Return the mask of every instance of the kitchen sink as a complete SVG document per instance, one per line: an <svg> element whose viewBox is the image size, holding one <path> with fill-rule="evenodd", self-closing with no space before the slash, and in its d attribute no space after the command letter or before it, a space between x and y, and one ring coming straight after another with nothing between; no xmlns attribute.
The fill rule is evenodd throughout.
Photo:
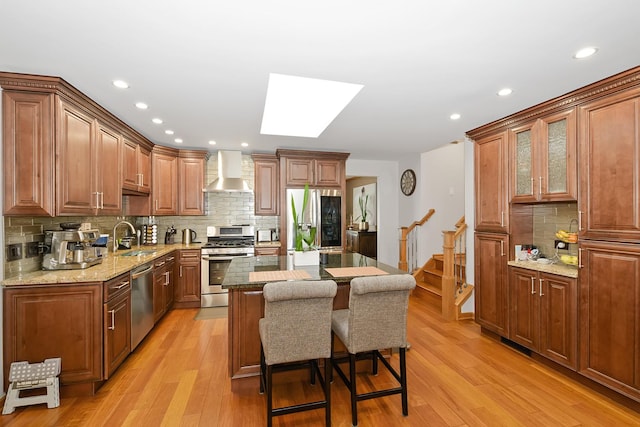
<svg viewBox="0 0 640 427"><path fill-rule="evenodd" d="M148 255L153 254L157 252L156 250L133 250L128 252L127 252L120 255L121 256L129 256Z"/></svg>

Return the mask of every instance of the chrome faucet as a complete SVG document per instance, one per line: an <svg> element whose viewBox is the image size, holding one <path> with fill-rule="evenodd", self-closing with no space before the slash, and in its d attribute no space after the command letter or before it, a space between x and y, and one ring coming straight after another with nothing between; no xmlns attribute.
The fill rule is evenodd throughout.
<svg viewBox="0 0 640 427"><path fill-rule="evenodd" d="M118 243L116 237L116 230L119 225L124 224L128 225L132 232L135 237L136 235L138 245L140 244L140 240L139 236L138 236L135 228L130 222L123 220L115 224L114 228L113 229L113 253L117 252L118 248Z"/></svg>

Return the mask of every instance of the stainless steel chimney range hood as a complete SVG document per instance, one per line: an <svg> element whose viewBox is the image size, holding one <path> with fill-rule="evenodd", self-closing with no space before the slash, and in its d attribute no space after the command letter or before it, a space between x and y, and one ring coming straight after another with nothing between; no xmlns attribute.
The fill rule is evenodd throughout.
<svg viewBox="0 0 640 427"><path fill-rule="evenodd" d="M205 192L253 192L246 181L242 177L242 153L239 151L226 151L220 150L218 153L218 178L206 186L203 190Z"/></svg>

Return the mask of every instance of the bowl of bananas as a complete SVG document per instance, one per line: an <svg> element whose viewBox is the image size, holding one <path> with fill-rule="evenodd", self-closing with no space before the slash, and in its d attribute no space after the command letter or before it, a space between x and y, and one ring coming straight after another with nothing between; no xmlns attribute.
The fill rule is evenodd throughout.
<svg viewBox="0 0 640 427"><path fill-rule="evenodd" d="M566 243L577 243L578 241L578 234L577 232L573 232L567 231L560 229L555 234L556 238Z"/></svg>
<svg viewBox="0 0 640 427"><path fill-rule="evenodd" d="M575 266L579 265L578 264L578 257L575 255L564 254L559 256L560 260L565 264Z"/></svg>

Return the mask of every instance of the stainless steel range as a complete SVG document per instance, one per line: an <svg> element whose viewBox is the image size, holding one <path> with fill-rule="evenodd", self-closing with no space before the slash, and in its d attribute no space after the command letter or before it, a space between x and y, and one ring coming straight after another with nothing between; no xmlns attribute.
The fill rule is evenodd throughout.
<svg viewBox="0 0 640 427"><path fill-rule="evenodd" d="M228 306L228 291L221 288L225 273L233 259L240 256L254 256L255 250L254 226L248 225L234 225L230 226L213 226L207 227L207 243L202 246L201 251L201 307Z"/></svg>

